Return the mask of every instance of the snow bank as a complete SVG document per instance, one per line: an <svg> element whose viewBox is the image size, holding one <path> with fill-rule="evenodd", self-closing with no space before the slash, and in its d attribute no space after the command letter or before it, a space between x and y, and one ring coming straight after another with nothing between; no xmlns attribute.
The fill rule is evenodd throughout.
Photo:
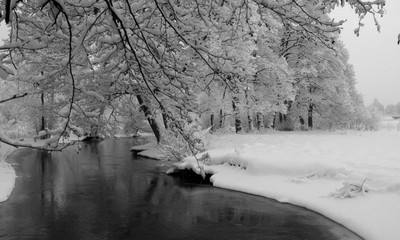
<svg viewBox="0 0 400 240"><path fill-rule="evenodd" d="M400 132L301 132L297 133L273 132L263 135L229 135L212 137L212 146L208 153L210 157L200 161L200 169L194 157L188 158L183 162L176 164L176 169L192 169L199 174L203 171L214 175L210 178L214 186L273 198L281 202L286 202L301 206L320 213L352 230L367 240L393 240L400 239Z"/></svg>
<svg viewBox="0 0 400 240"><path fill-rule="evenodd" d="M12 166L4 161L0 161L0 202L6 201L9 197L14 187L15 183L15 176L16 178L15 170L11 167Z"/></svg>
<svg viewBox="0 0 400 240"><path fill-rule="evenodd" d="M10 145L4 143L0 143L0 202L6 201L9 197L14 189L16 176L15 171L12 166L5 161L8 156L18 148L16 148ZM46 146L47 143L46 140L36 140L35 142L33 138L26 138L18 140L15 140L4 138L2 140L9 143L14 144L19 144L21 148L25 146L28 147L33 147L31 146L37 147Z"/></svg>
<svg viewBox="0 0 400 240"><path fill-rule="evenodd" d="M3 144L0 145L0 202L6 201L9 197L14 188L16 175L15 171L11 165L6 162L5 161L6 156L16 149L15 148L9 145L3 143Z"/></svg>

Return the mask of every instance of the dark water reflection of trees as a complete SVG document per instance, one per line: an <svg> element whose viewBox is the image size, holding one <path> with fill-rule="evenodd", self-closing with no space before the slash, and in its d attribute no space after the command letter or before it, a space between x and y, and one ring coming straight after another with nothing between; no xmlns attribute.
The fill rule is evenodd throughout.
<svg viewBox="0 0 400 240"><path fill-rule="evenodd" d="M338 225L319 215L291 205L278 203L269 199L211 187L183 183L180 179L165 175L166 163L138 157L129 152L132 142L128 141L107 140L96 144L82 144L82 151L78 154L75 147L58 154L25 149L17 152L8 161L15 164L16 172L19 177L13 193L8 201L0 204L0 238L13 239L192 239L322 239L328 240L341 239L360 239Z"/></svg>

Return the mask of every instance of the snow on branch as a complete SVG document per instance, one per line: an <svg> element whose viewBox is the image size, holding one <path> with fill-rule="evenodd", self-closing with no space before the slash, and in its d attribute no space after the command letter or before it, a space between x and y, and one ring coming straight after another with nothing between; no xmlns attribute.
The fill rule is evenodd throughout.
<svg viewBox="0 0 400 240"><path fill-rule="evenodd" d="M83 129L74 125L70 124L68 127L79 137L84 136L85 133Z"/></svg>
<svg viewBox="0 0 400 240"><path fill-rule="evenodd" d="M24 142L13 140L8 139L6 138L0 137L0 142L2 142L8 145L18 148L22 147L36 149L40 150L53 151L61 151L71 145L75 143L73 142L71 142L61 146L62 147L55 147L51 146L48 144L42 144L44 145L38 144L32 144Z"/></svg>
<svg viewBox="0 0 400 240"><path fill-rule="evenodd" d="M7 43L6 43L0 46L0 50L10 49L17 48L18 48L22 46L22 42L19 40L15 41L17 42Z"/></svg>
<svg viewBox="0 0 400 240"><path fill-rule="evenodd" d="M91 96L95 98L99 101L101 102L105 102L105 97L100 94L99 93L94 91L88 90L85 89L81 83L80 85L76 86L76 89L79 89L80 91L88 96Z"/></svg>

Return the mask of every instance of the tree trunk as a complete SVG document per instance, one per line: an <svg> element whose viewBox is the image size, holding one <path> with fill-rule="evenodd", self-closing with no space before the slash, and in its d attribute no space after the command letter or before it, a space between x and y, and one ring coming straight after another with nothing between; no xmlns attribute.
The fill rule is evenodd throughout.
<svg viewBox="0 0 400 240"><path fill-rule="evenodd" d="M308 110L308 127L312 129L313 127L313 104L310 104Z"/></svg>
<svg viewBox="0 0 400 240"><path fill-rule="evenodd" d="M301 126L304 126L305 123L303 118L301 117L303 116L299 116L299 119Z"/></svg>
<svg viewBox="0 0 400 240"><path fill-rule="evenodd" d="M42 111L41 120L41 124L40 131L45 130L46 126L45 116L44 99L44 93L42 93L41 96L41 103L42 107L41 111ZM44 139L48 138L48 134L41 136L40 139Z"/></svg>
<svg viewBox="0 0 400 240"><path fill-rule="evenodd" d="M49 129L53 129L54 127L54 122L56 121L55 117L50 110L49 112L48 110L47 117L47 126ZM53 90L50 94L49 101L48 99L50 106L54 106L55 102L55 94Z"/></svg>
<svg viewBox="0 0 400 240"><path fill-rule="evenodd" d="M242 122L240 116L240 112L237 106L237 105L239 101L238 97L233 97L232 104L232 106L235 118L235 132L238 133L242 131Z"/></svg>
<svg viewBox="0 0 400 240"><path fill-rule="evenodd" d="M271 124L272 129L275 129L276 123L276 112L274 112L272 122L272 126Z"/></svg>
<svg viewBox="0 0 400 240"><path fill-rule="evenodd" d="M291 120L290 118L290 114L292 103L292 101L290 100L288 101L284 101L286 102L287 110L285 115L284 113L284 121L287 122Z"/></svg>
<svg viewBox="0 0 400 240"><path fill-rule="evenodd" d="M42 114L41 121L41 129L39 130L45 130L45 118Z"/></svg>
<svg viewBox="0 0 400 240"><path fill-rule="evenodd" d="M41 124L41 129L39 130L45 130L45 116L44 101L44 93L42 93L41 96L41 103L42 109Z"/></svg>
<svg viewBox="0 0 400 240"><path fill-rule="evenodd" d="M259 130L264 127L263 118L263 117L262 113L257 113L257 129Z"/></svg>
<svg viewBox="0 0 400 240"><path fill-rule="evenodd" d="M161 139L161 132L156 120L155 119L152 115L149 107L145 103L145 99L143 96L139 95L137 95L137 97L138 101L141 106L141 108L144 113L155 136L156 137L157 143L159 143Z"/></svg>
<svg viewBox="0 0 400 240"><path fill-rule="evenodd" d="M210 119L211 128L211 132L215 131L214 130L214 114L211 114Z"/></svg>
<svg viewBox="0 0 400 240"><path fill-rule="evenodd" d="M292 101L286 101L285 99L285 104L287 109L286 114L280 113L279 111L279 124L278 126L284 123L286 124L290 123L291 119L290 114L290 112Z"/></svg>
<svg viewBox="0 0 400 240"><path fill-rule="evenodd" d="M247 115L248 119L248 129L250 132L254 132L253 118L252 111L250 106L249 95L248 97L249 90L247 87L245 91L246 106L248 111Z"/></svg>
<svg viewBox="0 0 400 240"><path fill-rule="evenodd" d="M90 136L93 137L98 137L99 134L98 133L99 126L94 124L90 126Z"/></svg>
<svg viewBox="0 0 400 240"><path fill-rule="evenodd" d="M248 119L249 131L254 132L253 118L251 113L249 111L248 115Z"/></svg>
<svg viewBox="0 0 400 240"><path fill-rule="evenodd" d="M167 115L164 113L162 113L162 117L165 129L168 129L167 119Z"/></svg>
<svg viewBox="0 0 400 240"><path fill-rule="evenodd" d="M224 119L223 115L223 111L221 108L219 114L220 115L220 119L219 128L222 128L223 126Z"/></svg>

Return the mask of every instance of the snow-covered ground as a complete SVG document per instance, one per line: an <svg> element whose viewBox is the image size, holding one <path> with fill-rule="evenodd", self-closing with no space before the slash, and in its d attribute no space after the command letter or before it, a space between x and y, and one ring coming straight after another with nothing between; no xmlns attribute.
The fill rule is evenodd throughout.
<svg viewBox="0 0 400 240"><path fill-rule="evenodd" d="M400 240L400 132L381 131L377 132L314 132L272 132L264 134L211 136L211 147L209 151L210 158L200 163L205 173L213 174L211 180L214 186L229 189L255 194L298 205L320 213L352 230L367 240ZM187 158L184 162L176 165L179 169L190 168L199 173L201 172L194 158Z"/></svg>

